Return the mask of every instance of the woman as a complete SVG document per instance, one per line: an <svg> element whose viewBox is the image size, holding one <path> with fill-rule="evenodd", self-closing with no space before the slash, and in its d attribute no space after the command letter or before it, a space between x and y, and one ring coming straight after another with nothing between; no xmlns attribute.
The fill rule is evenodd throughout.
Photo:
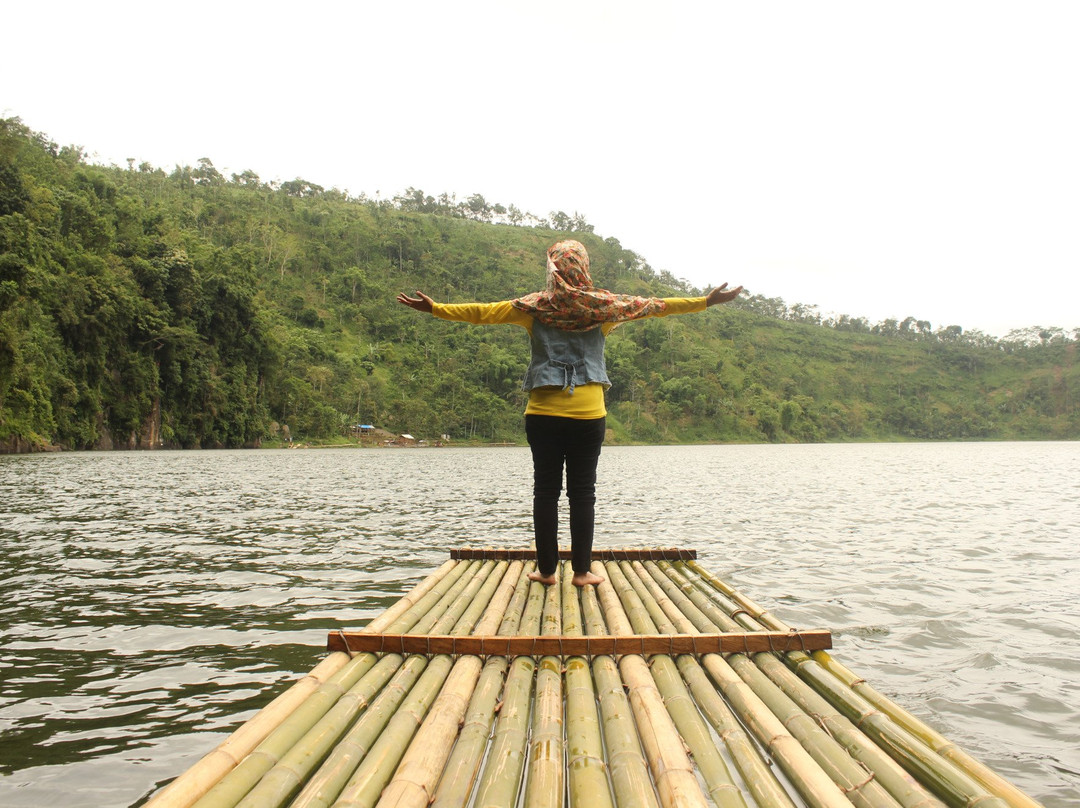
<svg viewBox="0 0 1080 808"><path fill-rule="evenodd" d="M478 324L517 324L529 331L532 355L522 388L530 393L525 415L526 433L532 454L534 471L533 515L538 568L528 577L545 585L557 584L558 554L558 507L565 464L567 496L569 501L573 584L579 587L600 584L604 579L590 571L595 517L596 468L606 430L605 390L611 386L604 361L605 336L619 323L636 319L694 312L735 299L743 288L728 290L726 283L700 298L648 298L617 294L593 287L586 248L577 241L568 240L554 244L547 252L547 289L514 300L495 303L439 304L418 290L414 299L402 293L397 298L400 303L443 319Z"/></svg>

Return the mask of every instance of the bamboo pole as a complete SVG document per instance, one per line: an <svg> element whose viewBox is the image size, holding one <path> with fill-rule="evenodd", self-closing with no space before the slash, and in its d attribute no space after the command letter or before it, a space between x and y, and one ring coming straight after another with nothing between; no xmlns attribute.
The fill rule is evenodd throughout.
<svg viewBox="0 0 1080 808"><path fill-rule="evenodd" d="M316 691L234 768L194 804L199 808L230 808L236 805L334 705L348 689L352 688L379 660L373 653L357 655L334 677ZM468 580L464 574L466 565L454 568L412 606L400 614L389 627L404 630L415 626L422 630L430 628L437 616L445 612L447 606Z"/></svg>
<svg viewBox="0 0 1080 808"><path fill-rule="evenodd" d="M373 632L382 629L370 627L377 624L389 625L418 604L418 602L432 590L454 569L459 566L459 562L451 560L441 565L438 569L410 591L399 599L369 623L369 627Z"/></svg>
<svg viewBox="0 0 1080 808"><path fill-rule="evenodd" d="M368 704L381 685L374 683L352 698L341 698L305 736L297 741L262 778L254 788L237 804L237 808L278 808L286 803L306 782L315 768L323 761L357 716ZM471 619L469 608L474 610L482 602L477 596L482 587L498 580L495 562L488 561L473 575L458 580L467 584L456 597L470 605L459 619L455 617L455 610L446 611L436 625L448 626L456 618L467 622ZM406 684L399 679L395 687L406 691L414 684L419 675L418 669ZM410 657L405 666L422 667L417 657ZM396 667L403 664L400 655L390 655L382 660L393 659Z"/></svg>
<svg viewBox="0 0 1080 808"><path fill-rule="evenodd" d="M530 707L536 662L531 656L518 656L511 662L504 689L502 703L487 757L482 770L473 804L477 808L503 808L516 804L524 766L528 740ZM538 634L544 600L544 586L537 582L532 582L519 629L522 634Z"/></svg>
<svg viewBox="0 0 1080 808"><path fill-rule="evenodd" d="M146 808L188 808L206 793L253 750L320 687L349 661L349 655L342 653L328 655L307 674L241 726L216 748L151 798ZM372 620L363 631L380 631L388 627L444 578L457 564L452 560L446 562L420 582L389 609Z"/></svg>
<svg viewBox="0 0 1080 808"><path fill-rule="evenodd" d="M984 765L967 754L878 692L823 651L815 651L812 656L801 652L791 652L785 655L785 662L924 785L950 805L1015 806L1022 808L1040 808L1038 803ZM785 623L691 560L685 565L695 572L703 585L730 598L764 627L776 630L787 630Z"/></svg>
<svg viewBox="0 0 1080 808"><path fill-rule="evenodd" d="M317 761L318 767L308 778L291 805L324 808L336 799L354 771L368 755L404 702L413 691L427 666L425 661L414 658L403 660L399 655L387 655L395 667L393 678L381 689L370 705L334 747L325 760Z"/></svg>
<svg viewBox="0 0 1080 808"><path fill-rule="evenodd" d="M396 766L446 679L452 666L452 658L442 655L431 660L415 685L348 781L333 805L339 808L359 808L363 806L374 806L387 782L391 779Z"/></svg>
<svg viewBox="0 0 1080 808"><path fill-rule="evenodd" d="M813 716L823 729L874 775L877 781L905 808L928 808L944 804L931 794L905 769L815 690L791 671L775 654L757 653L753 658L758 668L807 714ZM699 592L702 598L709 588L700 576L694 579L686 569L677 570L669 565L649 564L655 580L677 587L680 597L686 597L685 592ZM769 620L771 615L727 585L723 598L730 603L729 608L744 610L748 619L739 625L723 614L730 625L744 628L746 623L765 629L757 617ZM702 617L694 623L705 630L712 630L717 626L691 603L685 610L689 614L695 612Z"/></svg>
<svg viewBox="0 0 1080 808"><path fill-rule="evenodd" d="M732 602L737 604L737 608L755 623L747 623L748 626L756 625L765 626L786 626L780 620L739 591L716 576L695 561L690 561L670 566L677 569L688 569L695 573L695 580L706 583L714 592L718 592Z"/></svg>
<svg viewBox="0 0 1080 808"><path fill-rule="evenodd" d="M431 802L433 793L446 764L481 674L481 659L475 656L467 656L456 660L442 690L405 754L393 778L383 791L378 805L387 808L424 808ZM503 563L504 572L498 588L488 602L483 616L473 629L477 632L484 633L494 630L506 620L506 612L524 570L523 563L517 561L508 565Z"/></svg>
<svg viewBox="0 0 1080 808"><path fill-rule="evenodd" d="M765 678L744 653L734 653L727 658L728 665L750 686L754 693L809 754L818 765L856 806L870 808L897 805L889 793L873 781L873 776L849 756L846 751L819 727L812 717L806 714L778 688ZM716 631L717 627L667 578L658 571L655 577L639 562L630 566L642 586L638 594L655 601L657 606L650 606L650 611L672 616L674 622L658 623L661 630L700 631ZM685 655L678 658L680 670L690 678L699 668L695 659ZM696 695L709 699L709 690L699 686ZM719 660L706 657L707 662L714 664ZM669 595L680 598L678 605Z"/></svg>
<svg viewBox="0 0 1080 808"><path fill-rule="evenodd" d="M688 602L692 603L699 614L704 615L706 620L726 631L734 631L746 629L753 631L761 630L761 624L746 613L742 605L727 599L723 593L711 592L707 593L697 586L693 577L685 572L686 568L678 565L661 563L657 567L673 585L677 587L680 593Z"/></svg>
<svg viewBox="0 0 1080 808"><path fill-rule="evenodd" d="M596 694L588 660L581 656L571 656L565 660L566 711L566 744L568 783L567 793L570 808L586 806L590 808L614 808L604 755L603 743ZM569 564L564 564L561 586L562 592L562 634L568 637L583 637L582 611L577 588L572 585L572 570Z"/></svg>
<svg viewBox="0 0 1080 808"><path fill-rule="evenodd" d="M665 720L686 735L703 776L713 798L724 801L736 787L716 790L717 775L708 774L710 753L724 763L697 709L717 728L747 786L752 783L721 726L731 711L717 693L718 686L755 733L775 734L766 744L784 769L784 754L797 755L780 736L796 737L824 771L829 771L856 806L941 806L914 779L922 780L949 805L970 808L1038 808L1038 804L868 685L823 651L785 653L782 664L773 653L732 653L727 660L717 654L679 653L674 645L653 659L651 678L640 653L628 654L617 663L605 655L591 660L610 759L610 782L620 806L656 804L638 747L636 782L632 751L616 747L618 698L630 707L654 774L674 747L656 752L657 736L668 735ZM368 722L368 732L379 736L360 767L371 771L339 804L371 806L400 761L379 807L425 804L451 751L459 757L452 772L449 764L433 800L453 794L456 808L468 802L508 662L495 656L482 668L479 658L466 651L456 662L442 656L413 662L387 655L378 667L369 653L350 660L335 652L147 804L154 808L178 806L238 805L235 801L214 802L230 778L238 784L278 761L240 804L249 808L282 805L278 795L294 793L311 761L317 762L351 718L363 713L357 726L379 713L375 705L387 694L385 716L400 730L381 734L377 720ZM529 744L519 713L504 725L502 714L477 793L477 805L502 805L501 797L516 800L526 762L528 767L524 804L557 805L563 795L604 808L611 796L599 757L581 757L594 771L593 787L574 798L573 752L566 787L563 783L563 748L573 733L570 717L580 715L586 732L597 724L595 698L583 658L570 657L566 672L566 743L563 739L561 705L564 686L554 651L534 644L525 664L515 662L505 681L504 700L520 705L524 688L525 724L534 681L537 734ZM780 620L691 561L674 563L645 554L634 562L609 563L607 585L579 593L588 620L598 621L600 601L616 633L711 634L717 630L792 633ZM372 622L365 631L393 631L393 621L415 620L411 629L432 637L437 626L466 632L485 605L478 576L464 574L483 565L450 561ZM579 595L537 585L516 588L542 601L535 623L525 633L557 637L570 632ZM703 797L695 779L697 797L678 787L688 782L678 771L665 768L655 782L665 805L702 804ZM473 721L469 745L453 744L461 717ZM814 782L808 802L812 806L832 804ZM873 778L861 783L851 758L861 761ZM668 698L669 716L654 709L662 691ZM571 621L561 630L548 625L552 617ZM500 583L485 577L482 589L489 594ZM231 762L226 746L234 752L250 743L246 751ZM293 705L277 720L278 702ZM777 806L791 803L774 777L781 796ZM492 762L497 749L506 752L502 763ZM771 805L750 788L758 806ZM431 743L419 733L431 725ZM631 691L627 700L618 673ZM536 666L535 652L546 654Z"/></svg>
<svg viewBox="0 0 1080 808"><path fill-rule="evenodd" d="M472 793L498 707L498 699L504 684L509 663L507 657L493 657L487 660L470 702L461 731L439 780L432 808L462 808L468 801ZM527 576L528 568L521 563L512 598L504 613L498 633L508 635L518 632L530 584Z"/></svg>
<svg viewBox="0 0 1080 808"><path fill-rule="evenodd" d="M774 654L759 653L754 655L754 662L806 713L811 716L857 760L875 774L876 779L900 804L909 808L929 808L942 805L924 789L905 770L823 699L810 687L792 674ZM688 594L695 594L696 588L683 574L669 567L665 570L656 564L645 564L646 568L653 578L694 626L704 631L714 631L718 625L697 606ZM738 625L725 614L719 612L716 617L724 620L732 626ZM712 606L702 593L696 593L696 599L704 605ZM775 674L781 672L788 674L784 680L778 680Z"/></svg>
<svg viewBox="0 0 1080 808"><path fill-rule="evenodd" d="M702 664L741 719L770 752L806 801L813 806L851 807L844 793L769 708L742 680L721 656L710 653L702 658ZM734 654L729 658L736 659L742 655Z"/></svg>
<svg viewBox="0 0 1080 808"><path fill-rule="evenodd" d="M751 796L755 805L761 808L794 808L795 804L788 792L778 779L775 773L732 710L720 696L701 664L687 664L691 657L684 655L676 661L694 699L706 720L712 725L726 746L748 792Z"/></svg>
<svg viewBox="0 0 1080 808"><path fill-rule="evenodd" d="M997 795L1009 805L1019 808L1041 808L1040 803L1021 791L1013 784L937 732L903 708L890 700L829 655L819 656L816 651L811 658L899 726L967 774L993 794Z"/></svg>
<svg viewBox="0 0 1080 808"><path fill-rule="evenodd" d="M679 655L676 661L694 699L706 720L711 724L725 744L742 779L759 808L794 808L794 803L785 788L777 779L772 767L765 761L756 744L730 707L719 695L697 658L689 655ZM648 564L646 569L659 589L648 587L664 608L665 613L680 617L674 624L681 631L690 631L707 620L697 608L655 564Z"/></svg>
<svg viewBox="0 0 1080 808"><path fill-rule="evenodd" d="M874 808L901 805L876 779L876 773L852 757L848 750L823 729L820 725L780 688L761 672L748 655L739 653L727 657L727 664L750 688L756 696L797 740L810 756L857 808ZM718 628L699 607L691 611L693 626L699 630L713 631ZM691 603L712 609L701 592L680 590L680 594L689 597Z"/></svg>
<svg viewBox="0 0 1080 808"><path fill-rule="evenodd" d="M692 759L705 782L710 799L721 808L745 808L745 800L712 737L710 730L695 706L674 660L669 655L657 654L650 659L649 664L654 682L675 725L691 753ZM606 566L609 578L635 631L642 633L674 630L674 626L654 599L648 595L637 576L633 574L628 562L609 562Z"/></svg>
<svg viewBox="0 0 1080 808"><path fill-rule="evenodd" d="M292 805L296 808L330 805L334 800L372 805L391 776L394 768L449 673L451 662L448 657L440 656L430 660L421 655L412 655L402 663L398 676L402 677L400 687L386 689L331 753L305 785ZM505 566L486 561L479 574L471 576L466 587L450 593L450 605L434 624L418 625L418 631L439 630L464 633L470 630L501 580Z"/></svg>
<svg viewBox="0 0 1080 808"><path fill-rule="evenodd" d="M612 788L619 808L659 808L658 798L649 774L649 768L638 739L638 734L629 700L625 692L616 661L610 656L593 657L591 667L599 700L603 739L607 752L608 769ZM595 588L586 586L581 593L581 605L587 633L592 636L604 634L606 630Z"/></svg>
<svg viewBox="0 0 1080 808"><path fill-rule="evenodd" d="M561 808L564 802L565 778L563 727L563 700L562 661L559 656L547 655L539 660L536 677L531 738L529 744L527 773L524 804L525 808ZM562 637L561 586L554 585L545 587L540 635L550 637ZM562 578L572 575L564 562Z"/></svg>
<svg viewBox="0 0 1080 808"><path fill-rule="evenodd" d="M873 772L878 782L905 808L938 808L944 804L930 793L910 774L816 691L791 671L782 661L772 654L755 654L754 661L763 672L808 714L814 716L820 725L857 760Z"/></svg>
<svg viewBox="0 0 1080 808"><path fill-rule="evenodd" d="M755 736L763 743L791 780L805 800L812 806L832 806L839 808L851 805L844 794L780 722L723 659L714 654L703 660L703 665L726 699Z"/></svg>
<svg viewBox="0 0 1080 808"><path fill-rule="evenodd" d="M876 779L875 773L868 770L852 757L846 750L754 665L751 659L741 654L733 654L728 660L729 665L795 738L818 764L841 789L856 808L899 808L900 804Z"/></svg>
<svg viewBox="0 0 1080 808"><path fill-rule="evenodd" d="M623 681L629 688L629 699L661 803L667 808L675 806L703 806L707 804L677 730L671 718L643 657L636 655L626 655L620 659L618 665ZM597 589L609 631L619 634L631 633L631 626L611 581L606 579ZM594 570L598 575L605 570L598 562L594 562Z"/></svg>
<svg viewBox="0 0 1080 808"><path fill-rule="evenodd" d="M879 710L843 681L832 674L816 660L801 652L791 652L784 661L804 680L834 705L925 786L950 806L994 806L1005 808L1008 804L1004 799L993 794L980 782L895 722L889 715Z"/></svg>

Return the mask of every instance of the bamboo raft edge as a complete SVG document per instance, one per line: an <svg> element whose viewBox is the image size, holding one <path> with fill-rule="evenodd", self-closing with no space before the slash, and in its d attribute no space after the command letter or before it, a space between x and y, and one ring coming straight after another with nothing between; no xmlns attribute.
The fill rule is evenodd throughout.
<svg viewBox="0 0 1080 808"><path fill-rule="evenodd" d="M898 706L830 656L831 633L793 629L702 567L691 550L646 548L597 552L593 570L608 580L578 591L565 568L557 587L528 581L532 551L457 547L449 559L358 632L340 629L327 634L328 654L318 665L184 773L149 798L147 808L315 808L408 808L509 805L672 808L676 806L930 808L1040 808L1039 803ZM489 771L486 759L504 761Z"/></svg>

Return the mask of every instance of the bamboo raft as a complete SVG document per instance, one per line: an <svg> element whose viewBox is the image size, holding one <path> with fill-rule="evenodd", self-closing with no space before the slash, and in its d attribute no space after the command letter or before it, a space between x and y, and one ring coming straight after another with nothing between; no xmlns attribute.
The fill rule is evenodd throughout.
<svg viewBox="0 0 1080 808"><path fill-rule="evenodd" d="M607 579L600 587L573 588L565 560L558 587L529 582L532 551L464 548L360 632L330 631L326 658L149 802L151 808L424 806L585 806L589 808L697 806L912 808L1038 806L1031 798L872 688L830 655L828 631L796 631L703 568L688 550L612 550L595 552L593 570Z"/></svg>

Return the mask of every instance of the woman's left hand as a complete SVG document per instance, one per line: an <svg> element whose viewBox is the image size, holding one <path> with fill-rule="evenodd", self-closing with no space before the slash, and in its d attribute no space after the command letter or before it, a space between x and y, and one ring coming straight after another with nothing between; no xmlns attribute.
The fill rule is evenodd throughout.
<svg viewBox="0 0 1080 808"><path fill-rule="evenodd" d="M726 282L720 286L710 291L706 298L707 307L728 302L735 299L743 290L743 286L739 286L734 289L728 290Z"/></svg>
<svg viewBox="0 0 1080 808"><path fill-rule="evenodd" d="M433 300L422 292L418 290L416 292L417 298L409 298L406 294L402 293L398 295L397 300L400 303L421 312L431 313L433 309Z"/></svg>

